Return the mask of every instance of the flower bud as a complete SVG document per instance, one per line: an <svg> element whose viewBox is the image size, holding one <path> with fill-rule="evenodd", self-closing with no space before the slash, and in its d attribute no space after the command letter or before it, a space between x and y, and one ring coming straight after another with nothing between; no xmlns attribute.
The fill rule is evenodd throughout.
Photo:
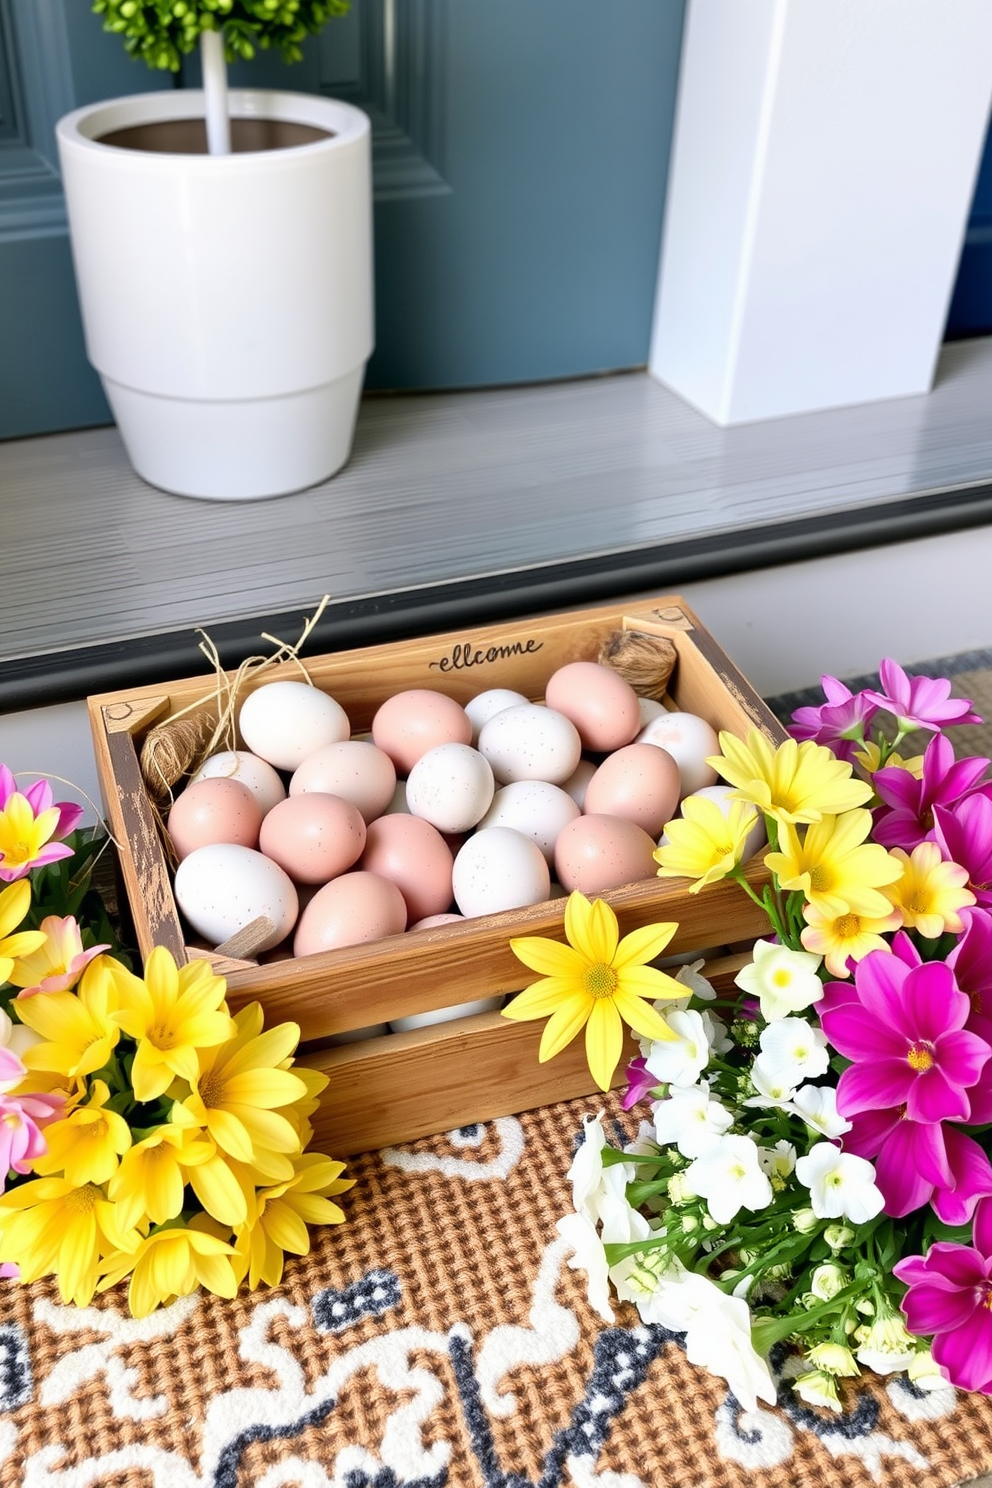
<svg viewBox="0 0 992 1488"><path fill-rule="evenodd" d="M830 1224L824 1231L824 1238L829 1247L836 1252L840 1251L848 1247L854 1238L854 1231L848 1226L840 1224Z"/></svg>
<svg viewBox="0 0 992 1488"><path fill-rule="evenodd" d="M820 1222L813 1210L809 1208L804 1208L795 1211L792 1217L793 1228L800 1234L809 1234L816 1229Z"/></svg>
<svg viewBox="0 0 992 1488"><path fill-rule="evenodd" d="M846 1286L848 1279L847 1273L838 1265L834 1263L827 1263L817 1267L813 1272L810 1283L813 1294L822 1301L829 1301Z"/></svg>
<svg viewBox="0 0 992 1488"><path fill-rule="evenodd" d="M825 1407L839 1414L842 1409L834 1376L819 1369L799 1376L793 1383L793 1390L805 1402L810 1405Z"/></svg>
<svg viewBox="0 0 992 1488"><path fill-rule="evenodd" d="M917 1351L907 1370L908 1378L919 1389L925 1391L940 1389L947 1385L947 1380L941 1373L939 1367L934 1360L930 1348Z"/></svg>

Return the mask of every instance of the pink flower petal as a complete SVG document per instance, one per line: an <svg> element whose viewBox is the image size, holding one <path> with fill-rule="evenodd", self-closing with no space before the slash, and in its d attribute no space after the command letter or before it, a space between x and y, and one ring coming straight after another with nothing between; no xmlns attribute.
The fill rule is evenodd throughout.
<svg viewBox="0 0 992 1488"><path fill-rule="evenodd" d="M992 1385L992 1314L986 1306L980 1306L974 1310L969 1318L947 1331L939 1331L931 1347L934 1360L946 1371L950 1382L960 1389L988 1393Z"/></svg>
<svg viewBox="0 0 992 1488"><path fill-rule="evenodd" d="M841 1074L837 1088L837 1109L842 1116L849 1117L859 1112L905 1105L917 1077L905 1059L898 1061L886 1058L850 1066Z"/></svg>
<svg viewBox="0 0 992 1488"><path fill-rule="evenodd" d="M988 1157L977 1142L956 1128L950 1127L945 1130L946 1148L954 1179L950 1185L937 1184L932 1200L934 1210L944 1223L961 1226L971 1220L978 1204L992 1194L992 1166Z"/></svg>

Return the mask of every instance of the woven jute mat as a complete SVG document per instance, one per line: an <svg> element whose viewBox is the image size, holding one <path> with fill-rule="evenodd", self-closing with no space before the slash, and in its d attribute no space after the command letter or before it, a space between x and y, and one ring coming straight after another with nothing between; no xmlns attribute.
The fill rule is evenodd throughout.
<svg viewBox="0 0 992 1488"><path fill-rule="evenodd" d="M554 1223L571 1208L566 1174L585 1113L603 1110L614 1141L632 1135L637 1123L612 1097L596 1096L355 1159L346 1225L316 1231L311 1255L288 1263L284 1284L226 1302L207 1295L184 1299L140 1322L129 1319L120 1287L83 1310L61 1305L51 1286L0 1283L0 1482L7 1488L287 1488L566 1488L793 1488L824 1484L855 1488L957 1484L992 1466L992 1401L945 1389L924 1396L903 1384L868 1376L847 1389L843 1416L805 1408L784 1384L778 1408L743 1415L724 1383L687 1364L678 1335L642 1326L632 1308L620 1307L612 1326L595 1315Z"/></svg>

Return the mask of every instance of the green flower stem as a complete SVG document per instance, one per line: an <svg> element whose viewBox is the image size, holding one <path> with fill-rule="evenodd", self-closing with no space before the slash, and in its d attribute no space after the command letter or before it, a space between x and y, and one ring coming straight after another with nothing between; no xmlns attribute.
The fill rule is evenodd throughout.
<svg viewBox="0 0 992 1488"><path fill-rule="evenodd" d="M861 1285L852 1283L839 1291L829 1300L809 1309L780 1318L760 1317L752 1323L752 1342L759 1353L766 1356L775 1343L780 1342L795 1334L807 1331L810 1324L830 1316L849 1301L856 1302L863 1289Z"/></svg>

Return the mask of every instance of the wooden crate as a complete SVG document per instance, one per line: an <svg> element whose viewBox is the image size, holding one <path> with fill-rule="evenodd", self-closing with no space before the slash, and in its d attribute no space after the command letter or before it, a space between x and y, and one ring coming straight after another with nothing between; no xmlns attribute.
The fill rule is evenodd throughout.
<svg viewBox="0 0 992 1488"><path fill-rule="evenodd" d="M340 1154L366 1150L591 1092L582 1037L548 1065L536 1061L542 1024L512 1022L495 1013L462 1018L405 1033L327 1048L333 1036L402 1017L518 990L533 978L510 951L510 936L525 934L563 939L564 901L555 901L303 958L256 963L212 957L226 981L233 1011L256 999L265 1007L267 1025L289 1018L300 1024L304 1062L332 1077L314 1122L319 1146ZM678 653L668 701L742 737L755 725L777 741L784 736L781 726L688 607L676 596L613 607L597 608L306 659L313 682L341 702L356 734L367 731L378 705L399 690L421 686L442 691L463 703L485 688L507 687L539 700L551 672L570 661L595 658L602 643L619 628L671 638ZM194 702L215 708L215 679L201 677L89 698L98 772L142 955L164 944L180 964L210 952L189 943L173 897L170 872L139 770L138 747L146 730ZM603 895L615 909L623 933L653 922L678 921L670 953L744 941L768 928L763 914L736 884L721 884L691 896L684 881L653 878ZM291 664L266 671L256 685L300 674Z"/></svg>

